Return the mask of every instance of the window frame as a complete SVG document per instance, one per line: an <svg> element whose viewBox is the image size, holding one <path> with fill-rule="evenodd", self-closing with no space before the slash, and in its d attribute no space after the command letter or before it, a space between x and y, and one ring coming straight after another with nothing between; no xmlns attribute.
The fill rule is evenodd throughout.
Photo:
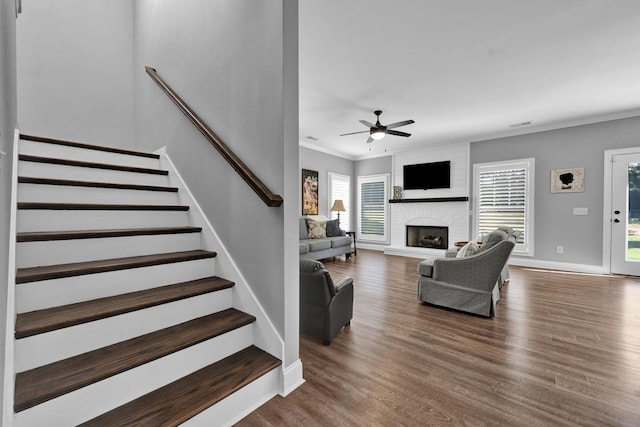
<svg viewBox="0 0 640 427"><path fill-rule="evenodd" d="M480 200L479 196L480 186L480 173L503 171L515 169L524 169L525 173L524 206L524 232L523 237L524 241L519 241L513 250L513 254L524 256L534 256L534 227L535 221L534 217L535 187L535 158L525 158L512 160L480 163L473 164L473 228L474 236L480 236L480 228L479 224L480 216Z"/></svg>
<svg viewBox="0 0 640 427"><path fill-rule="evenodd" d="M354 228L352 227L351 204L351 176L332 172L328 172L328 216L330 220L337 219L337 212L332 212L331 209L334 201L333 192L334 190L333 185L334 179L346 182L347 186L347 196L342 199L346 211L340 213L341 215L340 228L346 231L350 231ZM347 223L347 227L342 226L345 219Z"/></svg>
<svg viewBox="0 0 640 427"><path fill-rule="evenodd" d="M389 205L388 201L389 197L390 179L390 174L386 173L384 174L380 174L361 176L357 176L357 219L358 241L390 244L390 235L389 230L390 226L389 222ZM371 183L382 182L384 186L383 211L384 231L383 235L362 233L362 184Z"/></svg>

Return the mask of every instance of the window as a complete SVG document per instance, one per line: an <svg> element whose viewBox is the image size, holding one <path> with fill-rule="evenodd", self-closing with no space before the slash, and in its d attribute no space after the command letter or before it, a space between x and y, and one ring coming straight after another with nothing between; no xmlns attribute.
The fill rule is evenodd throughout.
<svg viewBox="0 0 640 427"><path fill-rule="evenodd" d="M346 212L340 212L340 228L343 230L350 231L351 229L350 221L351 217L350 200L351 189L350 176L329 172L328 176L329 188L329 195L328 199L329 203L328 211L331 219L335 219L338 218L338 212L331 212L331 208L335 200L342 200Z"/></svg>
<svg viewBox="0 0 640 427"><path fill-rule="evenodd" d="M474 164L474 231L476 236L488 233L500 226L509 226L521 233L513 253L533 256L533 228L534 178L535 158L525 159L501 162Z"/></svg>
<svg viewBox="0 0 640 427"><path fill-rule="evenodd" d="M358 177L358 222L359 226L358 235L358 240L382 242L388 242L388 200L389 174L366 176Z"/></svg>

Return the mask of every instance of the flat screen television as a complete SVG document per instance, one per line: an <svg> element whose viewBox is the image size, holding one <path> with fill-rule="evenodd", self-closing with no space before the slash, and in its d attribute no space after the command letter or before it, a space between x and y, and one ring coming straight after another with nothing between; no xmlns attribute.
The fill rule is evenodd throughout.
<svg viewBox="0 0 640 427"><path fill-rule="evenodd" d="M426 163L418 164L404 165L403 170L403 182L404 190L412 190L419 189L423 190L432 189L450 188L450 161L441 161L439 162Z"/></svg>

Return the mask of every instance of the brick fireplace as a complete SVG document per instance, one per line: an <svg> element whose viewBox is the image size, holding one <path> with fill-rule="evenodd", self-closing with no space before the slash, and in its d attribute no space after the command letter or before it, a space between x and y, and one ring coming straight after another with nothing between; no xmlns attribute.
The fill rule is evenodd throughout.
<svg viewBox="0 0 640 427"><path fill-rule="evenodd" d="M443 256L445 251L457 241L469 240L469 209L467 200L457 201L405 201L401 203L390 203L390 215L391 221L389 246L384 250L385 254L418 257ZM438 236L443 240L447 239L437 247L430 240L435 240ZM414 226L424 231L420 232L415 231ZM424 238L428 239L423 246Z"/></svg>

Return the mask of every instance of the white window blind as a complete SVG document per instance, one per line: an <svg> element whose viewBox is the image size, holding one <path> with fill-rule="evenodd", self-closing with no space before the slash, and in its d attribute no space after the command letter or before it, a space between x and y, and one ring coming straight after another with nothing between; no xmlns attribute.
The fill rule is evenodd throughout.
<svg viewBox="0 0 640 427"><path fill-rule="evenodd" d="M389 175L375 175L377 176L358 177L359 235L359 239L363 240L384 241L388 241L388 223L387 219L388 213L388 187Z"/></svg>
<svg viewBox="0 0 640 427"><path fill-rule="evenodd" d="M533 158L515 161L478 164L474 165L475 232L477 236L488 233L501 226L507 226L519 231L520 235L514 252L532 255L533 205Z"/></svg>
<svg viewBox="0 0 640 427"><path fill-rule="evenodd" d="M331 219L338 219L338 212L331 212L331 208L335 200L342 200L346 212L340 212L340 229L347 231L352 231L350 222L351 216L351 205L350 201L351 189L350 176L329 172L329 205L328 210Z"/></svg>

